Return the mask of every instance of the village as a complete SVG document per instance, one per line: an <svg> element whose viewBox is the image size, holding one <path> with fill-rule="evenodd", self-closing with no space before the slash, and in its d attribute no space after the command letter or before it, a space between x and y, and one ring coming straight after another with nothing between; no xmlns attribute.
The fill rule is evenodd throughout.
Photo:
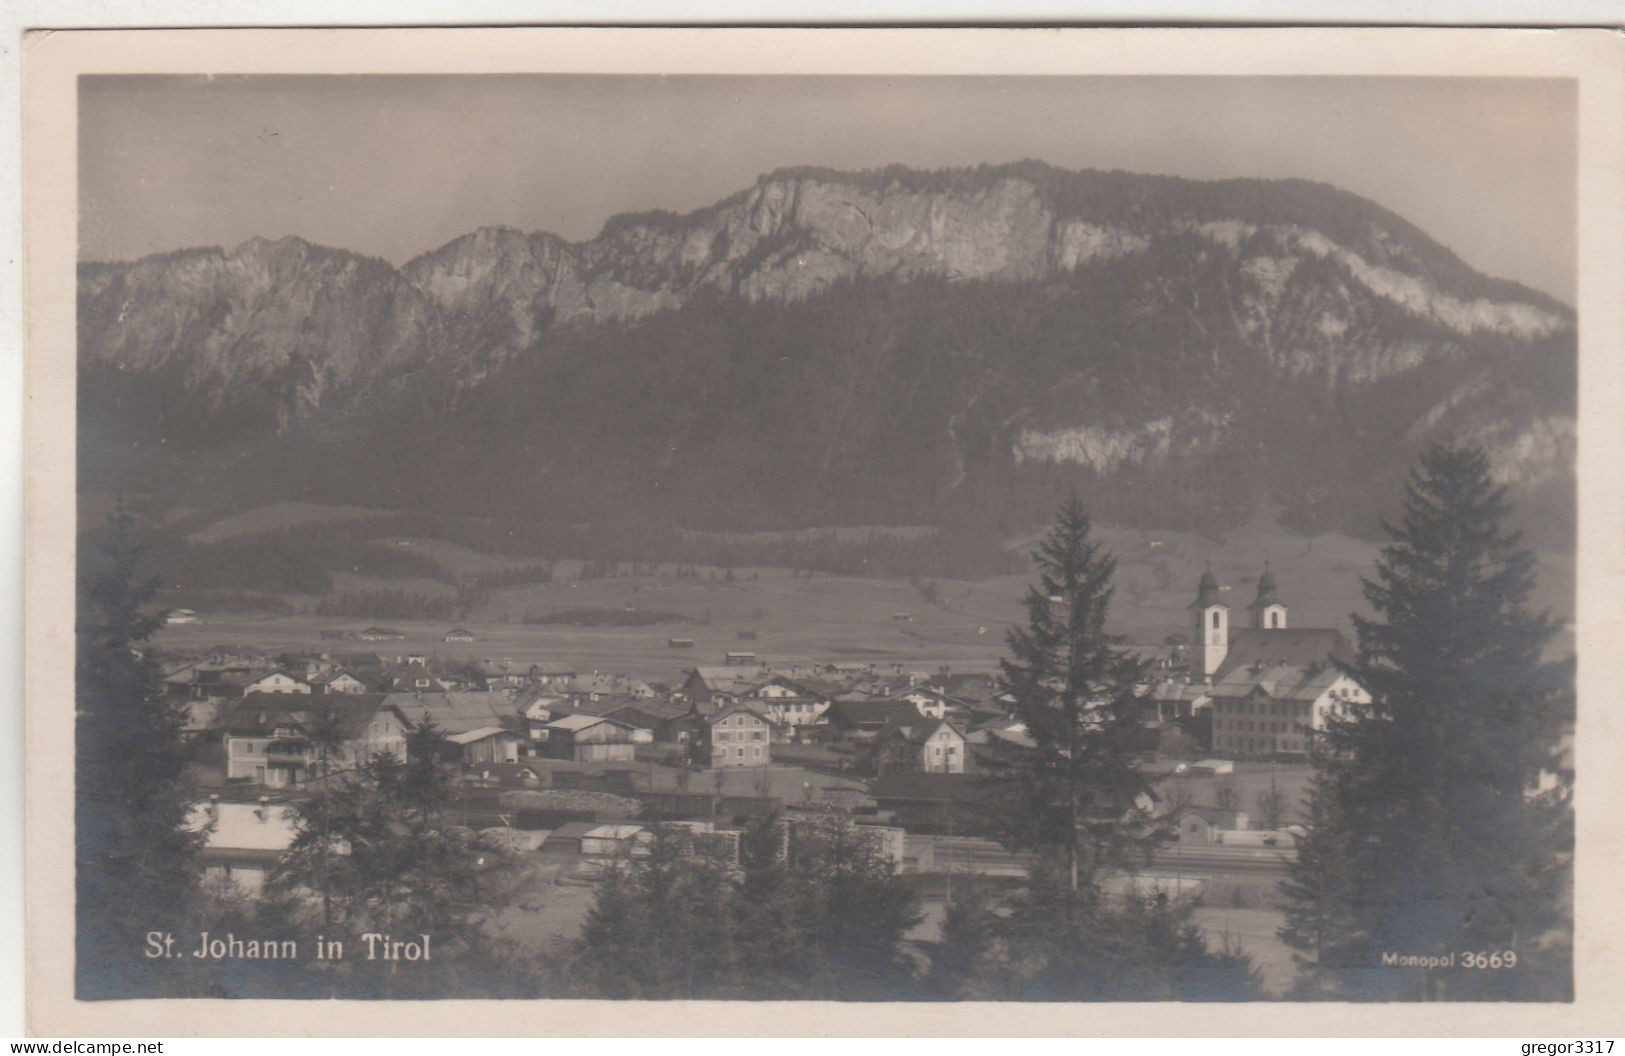
<svg viewBox="0 0 1625 1056"><path fill-rule="evenodd" d="M505 911L504 927L540 943L572 939L605 867L646 854L657 829L679 829L713 852L737 856L741 829L754 819L776 815L787 825L837 817L855 825L922 895L929 933L956 875L1015 881L1025 862L999 844L987 823L980 763L996 746L1032 744L994 673L871 661L780 661L738 648L707 663L680 665L670 683L546 662L479 656L480 635L464 627L446 628L436 650L409 646L402 630L373 625L321 631L313 649L273 653L241 644L158 657L164 694L183 705L199 752L193 825L207 831L204 858L209 879L253 897L296 836L291 804L324 782L342 780L382 752L404 759L409 731L429 723L444 737L460 824L526 863L535 882L550 889L537 912ZM1139 685L1142 769L1151 781L1146 807L1178 835L1144 870L1115 881L1127 890L1161 890L1192 901L1208 922L1251 940L1251 952L1278 988L1290 981L1290 956L1275 939L1274 885L1286 872L1305 784L1309 735L1341 703L1366 698L1335 661L1349 657L1340 631L1294 627L1273 574L1266 568L1245 611L1233 615L1211 571L1196 586L1186 631L1143 653L1147 674ZM666 647L686 659L695 642L674 636ZM195 624L199 614L181 609L167 614L171 624Z"/></svg>

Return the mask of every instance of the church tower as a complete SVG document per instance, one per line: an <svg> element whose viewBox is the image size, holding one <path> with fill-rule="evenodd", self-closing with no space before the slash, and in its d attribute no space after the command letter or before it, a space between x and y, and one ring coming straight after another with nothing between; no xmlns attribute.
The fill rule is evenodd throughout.
<svg viewBox="0 0 1625 1056"><path fill-rule="evenodd" d="M1283 630L1287 628L1287 608L1277 597L1276 582L1270 569L1266 563L1266 568L1258 583L1257 594L1249 606L1252 627L1257 629L1272 630Z"/></svg>
<svg viewBox="0 0 1625 1056"><path fill-rule="evenodd" d="M1219 586L1210 569L1205 572L1200 581L1197 599L1191 606L1195 622L1194 642L1196 649L1195 659L1204 677L1211 677L1221 664L1228 650L1229 639L1228 608L1219 598Z"/></svg>

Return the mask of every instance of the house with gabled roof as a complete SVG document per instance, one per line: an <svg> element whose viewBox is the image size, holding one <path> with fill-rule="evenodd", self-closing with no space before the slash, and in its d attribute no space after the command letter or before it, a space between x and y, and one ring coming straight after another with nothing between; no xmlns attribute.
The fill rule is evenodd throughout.
<svg viewBox="0 0 1625 1056"><path fill-rule="evenodd" d="M1207 806L1187 805L1180 807L1166 815L1166 821L1175 829L1175 838L1184 844L1208 844L1224 842L1223 833L1248 830L1250 817L1244 812L1236 809Z"/></svg>
<svg viewBox="0 0 1625 1056"><path fill-rule="evenodd" d="M699 760L714 768L750 767L768 765L771 761L772 723L765 715L749 706L737 703L724 706L709 714L695 717L694 726L693 755Z"/></svg>
<svg viewBox="0 0 1625 1056"><path fill-rule="evenodd" d="M604 713L607 717L615 718L649 734L649 741L675 742L680 739L684 719L689 713L689 706L678 701L638 700L614 708Z"/></svg>
<svg viewBox="0 0 1625 1056"><path fill-rule="evenodd" d="M507 695L484 692L413 692L388 694L387 701L399 709L410 725L430 721L450 739L479 732L480 736L453 742L459 746L463 760L468 763L485 763L517 760L521 744L528 742L528 732Z"/></svg>
<svg viewBox="0 0 1625 1056"><path fill-rule="evenodd" d="M484 726L446 736L447 741L458 748L463 764L473 766L517 762L522 738L514 730L499 726Z"/></svg>
<svg viewBox="0 0 1625 1056"><path fill-rule="evenodd" d="M940 689L927 685L917 685L887 698L894 702L907 702L913 705L921 716L938 719L945 718L951 711L963 713L969 711L969 703L951 697Z"/></svg>
<svg viewBox="0 0 1625 1056"><path fill-rule="evenodd" d="M385 661L375 652L342 652L328 651L319 655L325 662L354 673L364 673L369 674L381 671Z"/></svg>
<svg viewBox="0 0 1625 1056"><path fill-rule="evenodd" d="M287 694L255 693L234 704L220 719L228 781L244 780L274 788L299 788L324 772L330 775L353 771L377 754L386 753L405 759L407 718L381 694L340 694L318 698Z"/></svg>
<svg viewBox="0 0 1625 1056"><path fill-rule="evenodd" d="M608 717L579 712L562 716L544 724L549 757L582 762L628 762L634 760L636 728L627 723Z"/></svg>
<svg viewBox="0 0 1625 1056"><path fill-rule="evenodd" d="M763 680L758 669L735 666L697 666L690 669L678 692L687 701L701 712L737 702L750 694Z"/></svg>
<svg viewBox="0 0 1625 1056"><path fill-rule="evenodd" d="M748 692L743 701L764 714L780 730L789 732L795 728L814 725L834 700L832 695L822 695L800 682L781 675L775 675Z"/></svg>
<svg viewBox="0 0 1625 1056"><path fill-rule="evenodd" d="M354 675L340 669L335 669L328 672L312 676L309 681L313 694L356 694L369 692L369 686Z"/></svg>
<svg viewBox="0 0 1625 1056"><path fill-rule="evenodd" d="M967 771L968 753L966 732L953 720L917 716L909 718L894 718L888 721L876 737L876 766L878 774L915 772L961 774Z"/></svg>
<svg viewBox="0 0 1625 1056"><path fill-rule="evenodd" d="M243 689L244 695L256 693L310 695L313 689L307 680L283 669L278 669L244 685Z"/></svg>
<svg viewBox="0 0 1625 1056"><path fill-rule="evenodd" d="M529 685L530 677L528 669L521 669L509 658L497 659L485 658L470 666L472 671L477 671L486 689L490 690L505 689L522 689Z"/></svg>
<svg viewBox="0 0 1625 1056"><path fill-rule="evenodd" d="M837 734L858 739L873 738L890 720L904 721L921 716L912 702L851 699L836 699L821 716L821 723Z"/></svg>

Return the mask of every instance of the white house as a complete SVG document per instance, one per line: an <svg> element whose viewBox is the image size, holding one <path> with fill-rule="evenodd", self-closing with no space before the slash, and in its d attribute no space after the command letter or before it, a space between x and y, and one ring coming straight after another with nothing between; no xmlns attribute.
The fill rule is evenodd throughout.
<svg viewBox="0 0 1625 1056"><path fill-rule="evenodd" d="M292 694L308 695L313 691L309 682L283 670L277 670L245 685L243 690L244 696L255 693Z"/></svg>
<svg viewBox="0 0 1625 1056"><path fill-rule="evenodd" d="M799 684L781 676L776 676L750 691L744 702L762 713L775 724L781 727L812 726L830 706L832 700L821 697Z"/></svg>
<svg viewBox="0 0 1625 1056"><path fill-rule="evenodd" d="M966 771L967 735L951 720L921 718L921 720L893 720L888 722L877 738L878 755L877 762L882 773L913 772L960 774Z"/></svg>
<svg viewBox="0 0 1625 1056"><path fill-rule="evenodd" d="M201 855L206 880L235 886L244 893L257 895L263 887L267 875L292 846L297 830L292 810L284 804L273 804L263 799L256 803L222 803L216 795L208 802L194 805L188 816L187 828L195 832L208 829Z"/></svg>
<svg viewBox="0 0 1625 1056"><path fill-rule="evenodd" d="M942 692L926 686L917 686L890 698L892 701L912 703L923 718L944 719L953 702Z"/></svg>
<svg viewBox="0 0 1625 1056"><path fill-rule="evenodd" d="M316 676L310 680L311 687L318 692L330 694L360 694L368 692L368 686L364 682L347 672L341 670L325 675Z"/></svg>

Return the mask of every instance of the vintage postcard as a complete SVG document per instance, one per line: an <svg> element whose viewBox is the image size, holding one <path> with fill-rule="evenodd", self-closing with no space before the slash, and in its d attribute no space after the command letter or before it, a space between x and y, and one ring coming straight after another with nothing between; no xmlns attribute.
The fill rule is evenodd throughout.
<svg viewBox="0 0 1625 1056"><path fill-rule="evenodd" d="M1590 1034L1618 991L1620 544L1622 47L1608 32L1309 30L537 30L38 33L24 46L28 309L28 843L31 1030L83 1034Z"/></svg>

